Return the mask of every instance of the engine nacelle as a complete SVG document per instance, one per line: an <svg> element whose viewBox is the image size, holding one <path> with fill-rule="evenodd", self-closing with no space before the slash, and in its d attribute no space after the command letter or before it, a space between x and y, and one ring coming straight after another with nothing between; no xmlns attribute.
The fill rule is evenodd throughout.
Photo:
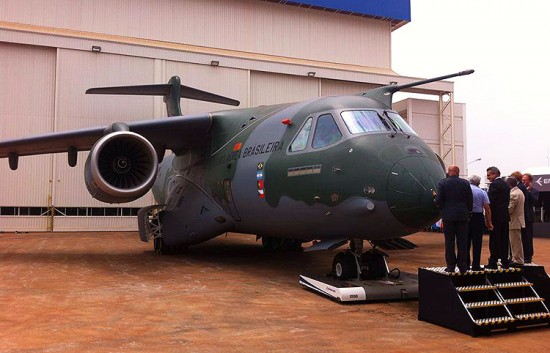
<svg viewBox="0 0 550 353"><path fill-rule="evenodd" d="M121 203L133 201L146 194L150 189L155 181L158 169L158 160L156 150L148 140L141 135L128 131L117 131L106 135L96 142L92 148L85 165L85 180L87 188L92 197L107 203Z"/></svg>

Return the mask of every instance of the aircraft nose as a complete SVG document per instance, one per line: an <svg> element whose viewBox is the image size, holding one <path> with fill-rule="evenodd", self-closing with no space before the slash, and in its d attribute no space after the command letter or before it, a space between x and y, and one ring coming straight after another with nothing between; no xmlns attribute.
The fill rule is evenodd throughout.
<svg viewBox="0 0 550 353"><path fill-rule="evenodd" d="M437 189L437 183L446 176L445 175L440 163L426 157L420 156L410 156L401 159L394 164L388 176L387 191L387 199L388 205L393 215L408 228L420 229L435 223L439 218L439 211L434 202L434 196Z"/></svg>

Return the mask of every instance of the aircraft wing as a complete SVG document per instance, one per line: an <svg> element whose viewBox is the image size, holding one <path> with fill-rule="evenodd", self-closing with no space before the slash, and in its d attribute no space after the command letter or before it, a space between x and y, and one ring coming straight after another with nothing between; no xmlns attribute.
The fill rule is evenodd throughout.
<svg viewBox="0 0 550 353"><path fill-rule="evenodd" d="M144 137L159 151L169 149L177 153L183 149L196 147L204 144L204 138L211 128L211 118L209 114L193 116L180 116L127 123L115 123L111 125L63 132L58 132L22 138L0 141L0 158L9 158L12 169L17 168L17 160L19 156L23 156L53 153L85 151L90 150L98 139L112 132L128 130Z"/></svg>

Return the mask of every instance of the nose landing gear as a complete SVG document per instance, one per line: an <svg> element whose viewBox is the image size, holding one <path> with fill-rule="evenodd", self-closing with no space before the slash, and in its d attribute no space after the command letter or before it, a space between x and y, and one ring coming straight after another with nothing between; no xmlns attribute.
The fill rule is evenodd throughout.
<svg viewBox="0 0 550 353"><path fill-rule="evenodd" d="M299 283L306 288L339 302L360 302L394 300L402 300L418 298L418 278L417 274L402 273L397 269L389 271L386 259L388 255L374 247L368 251L363 253L363 240L353 239L350 242L350 248L337 254L334 259L331 273L327 275L300 275Z"/></svg>
<svg viewBox="0 0 550 353"><path fill-rule="evenodd" d="M390 271L388 267L386 259L388 255L374 247L370 250L363 253L363 241L359 239L352 239L350 242L350 249L344 251L337 254L333 260L331 276L339 280L355 279L360 280L391 278L395 279L399 277L399 270L397 269Z"/></svg>

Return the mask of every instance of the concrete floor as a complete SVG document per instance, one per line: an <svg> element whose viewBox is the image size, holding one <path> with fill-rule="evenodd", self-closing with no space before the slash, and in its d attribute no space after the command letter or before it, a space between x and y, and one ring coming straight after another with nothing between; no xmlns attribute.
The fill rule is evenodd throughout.
<svg viewBox="0 0 550 353"><path fill-rule="evenodd" d="M343 305L331 301L302 288L298 283L298 274L328 271L336 251L308 253L266 253L251 235L229 234L193 248L186 255L160 256L152 252L152 245L140 242L136 233L114 233L56 233L0 234L0 352L336 352L363 352L370 351L397 352L547 352L548 328L539 328L476 338L417 320L418 301ZM439 233L419 233L407 238L420 246L416 250L390 250L390 268L398 267L403 271L415 272L419 266L443 265L443 236ZM550 268L550 239L535 239L536 262ZM484 259L488 251L484 244Z"/></svg>

